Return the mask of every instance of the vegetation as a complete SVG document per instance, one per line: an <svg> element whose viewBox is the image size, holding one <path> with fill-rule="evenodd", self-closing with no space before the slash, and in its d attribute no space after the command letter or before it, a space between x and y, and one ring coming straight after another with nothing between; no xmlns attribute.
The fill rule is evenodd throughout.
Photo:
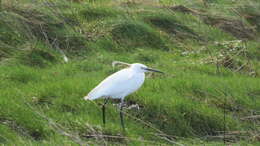
<svg viewBox="0 0 260 146"><path fill-rule="evenodd" d="M177 0L161 0L157 2L142 0L124 1L102 0L43 0L39 1L31 0L1 0L0 6L0 144L7 145L141 145L221 145L229 144L233 145L259 145L260 83L260 39L260 2L256 0L197 0L193 1ZM107 113L108 117L107 125L103 127L100 106L104 102L100 99L94 102L84 101L83 97L105 77L120 69L120 67L112 68L111 63L116 60L132 63L139 62L164 71L165 75L147 74L146 82L140 90L126 98L127 104L124 111L126 116L126 132L121 130L116 101L110 101Z"/></svg>

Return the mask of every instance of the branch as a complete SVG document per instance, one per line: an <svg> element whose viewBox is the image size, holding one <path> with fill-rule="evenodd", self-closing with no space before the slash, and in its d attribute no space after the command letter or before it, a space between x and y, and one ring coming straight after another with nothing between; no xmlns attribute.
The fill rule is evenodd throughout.
<svg viewBox="0 0 260 146"><path fill-rule="evenodd" d="M253 116L249 116L240 118L242 120L260 120L260 115L251 115Z"/></svg>

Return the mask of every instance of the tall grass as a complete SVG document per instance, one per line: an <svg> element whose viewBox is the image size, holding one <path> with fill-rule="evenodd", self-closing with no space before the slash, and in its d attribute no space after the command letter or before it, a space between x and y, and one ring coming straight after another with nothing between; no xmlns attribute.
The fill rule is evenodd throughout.
<svg viewBox="0 0 260 146"><path fill-rule="evenodd" d="M246 23L245 26L250 27L254 24L257 29L257 21L240 17L226 7L232 7L242 13L250 12L246 9L240 8L247 3L240 1L241 4L224 0L199 2L201 1L188 2L183 0L173 1L163 0L157 4L150 5L144 1L136 3L132 2L98 1L31 1L25 0L17 2L2 1L2 9L0 13L0 133L0 144L13 145L104 145L173 145L223 145L223 141L243 144L248 143L253 144L259 144L257 134L259 121L252 119L243 121L244 117L259 115L260 105L259 94L260 88L258 54L259 43L257 37L248 39L244 48L247 55L239 55L235 56L229 51L241 46L234 46L233 40L237 37L217 26L204 23L204 18L218 16L224 17L227 21L232 18ZM118 110L116 101L109 101L107 115L107 126L102 126L100 105L104 102L100 100L92 102L84 101L83 97L103 79L120 68L112 68L111 64L114 59L131 63L139 62L164 71L166 75L148 74L146 81L140 90L126 98L127 105L124 111L126 118L126 133L121 130ZM219 55L224 52L234 60L238 68L242 64L249 62L241 71L237 71L224 65L219 65ZM183 5L199 12L198 14L176 12L170 8L176 5ZM223 131L229 136L223 139ZM64 56L69 57L68 61L64 60ZM254 75L248 74L252 71L256 72ZM259 12L255 9L254 14Z"/></svg>

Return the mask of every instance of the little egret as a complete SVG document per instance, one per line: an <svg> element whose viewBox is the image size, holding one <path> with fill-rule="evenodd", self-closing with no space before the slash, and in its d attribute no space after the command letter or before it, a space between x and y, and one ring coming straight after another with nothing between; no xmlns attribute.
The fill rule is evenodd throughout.
<svg viewBox="0 0 260 146"><path fill-rule="evenodd" d="M160 71L155 69L149 68L145 65L138 63L130 64L122 62L116 61L112 62L113 68L115 64L123 64L128 66L130 67L121 70L109 76L105 79L98 85L92 90L88 93L89 94L83 98L86 100L94 100L100 98L104 98L104 104L102 105L103 123L104 125L105 123L105 106L109 98L115 99L119 99L121 100L120 107L120 115L121 125L123 129L125 129L123 119L123 115L122 111L124 102L124 98L128 95L134 92L139 89L144 82L145 78L145 72L153 72L164 73Z"/></svg>

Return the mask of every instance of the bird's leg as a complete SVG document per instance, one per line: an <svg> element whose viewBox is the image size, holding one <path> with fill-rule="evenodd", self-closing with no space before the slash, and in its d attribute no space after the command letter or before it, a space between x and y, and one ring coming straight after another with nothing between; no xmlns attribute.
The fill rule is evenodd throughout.
<svg viewBox="0 0 260 146"><path fill-rule="evenodd" d="M123 118L123 109L124 103L123 99L121 99L120 108L120 115L121 125L123 129L124 130L125 130Z"/></svg>
<svg viewBox="0 0 260 146"><path fill-rule="evenodd" d="M104 105L103 103L102 107L103 121L104 126L106 122L105 119L105 105L107 104L108 100L108 98L105 98L104 101Z"/></svg>

